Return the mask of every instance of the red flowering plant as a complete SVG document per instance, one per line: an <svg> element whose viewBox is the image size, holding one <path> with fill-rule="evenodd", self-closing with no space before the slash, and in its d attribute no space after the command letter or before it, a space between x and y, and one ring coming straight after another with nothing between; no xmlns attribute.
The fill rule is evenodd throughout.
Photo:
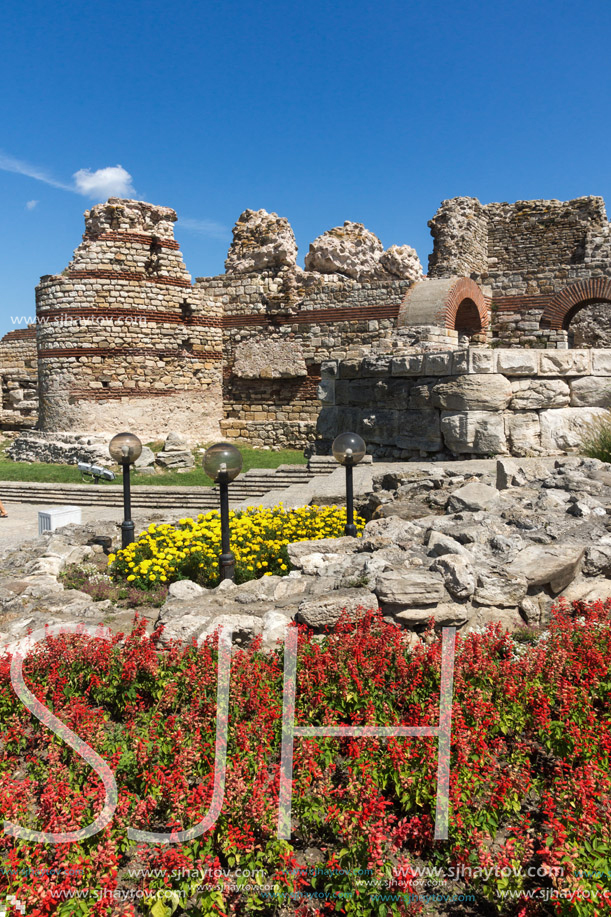
<svg viewBox="0 0 611 917"><path fill-rule="evenodd" d="M215 637L198 646L160 648L158 631L147 637L144 621L137 619L132 634L107 640L67 635L50 637L24 663L25 682L36 698L88 744L114 772L119 796L113 818L99 834L74 843L40 843L2 835L2 898L16 897L29 917L84 915L277 915L346 914L354 917L423 914L430 891L459 891L503 915L594 915L608 913L611 902L611 704L611 601L571 609L560 603L548 632L533 645L521 645L498 627L457 638L450 766L450 814L448 840L434 840L437 769L437 738L299 738L295 739L291 838L277 837L284 652L262 653L259 643L233 653L229 702L226 782L221 812L211 829L184 843L146 844L129 839L127 829L166 832L193 827L207 814L213 795L216 748L218 643ZM402 631L370 612L357 625L345 619L323 639L300 627L295 721L303 726L376 725L436 726L439 718L441 642L430 629L422 645L411 651ZM73 831L91 824L105 805L105 788L96 770L26 710L11 685L9 656L0 659L0 802L5 820L43 832ZM432 886L422 869L438 874L446 884Z"/></svg>

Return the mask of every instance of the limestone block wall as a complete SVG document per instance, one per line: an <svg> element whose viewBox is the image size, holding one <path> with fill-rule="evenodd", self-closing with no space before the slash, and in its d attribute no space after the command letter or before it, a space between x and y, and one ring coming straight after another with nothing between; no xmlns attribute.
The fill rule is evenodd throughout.
<svg viewBox="0 0 611 917"><path fill-rule="evenodd" d="M37 367L36 340L34 326L10 332L0 340L0 428L9 429L20 429L32 427L36 424L38 415Z"/></svg>
<svg viewBox="0 0 611 917"><path fill-rule="evenodd" d="M255 446L305 447L314 438L319 406L317 394L321 361L342 358L354 343L370 346L393 335L400 304L412 281L387 278L359 281L337 274L323 274L288 268L278 271L251 272L196 279L194 293L203 301L217 303L223 311L223 401L225 418L221 425L224 436L243 439Z"/></svg>
<svg viewBox="0 0 611 917"><path fill-rule="evenodd" d="M61 275L43 277L37 291L37 337L40 392L40 428L47 431L108 431L130 428L146 439L160 438L176 428L192 439L208 440L217 437L221 415L222 339L221 304L193 296L192 284L173 234L174 210L141 202L113 198L85 213L86 232L69 265Z"/></svg>
<svg viewBox="0 0 611 917"><path fill-rule="evenodd" d="M371 453L378 457L408 458L437 456L538 455L561 454L579 449L586 428L611 407L611 350L529 351L469 347L446 351L326 362L321 369L322 380L319 395L322 405L317 427L318 449L326 452L333 438L341 432L354 431L363 436Z"/></svg>

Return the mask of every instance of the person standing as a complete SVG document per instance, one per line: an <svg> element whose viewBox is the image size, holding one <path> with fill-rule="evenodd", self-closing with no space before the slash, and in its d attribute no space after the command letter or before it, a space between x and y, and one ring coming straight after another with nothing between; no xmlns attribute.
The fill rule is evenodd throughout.
<svg viewBox="0 0 611 917"><path fill-rule="evenodd" d="M1 501L0 502L0 518L4 518L9 516L8 515Z"/></svg>

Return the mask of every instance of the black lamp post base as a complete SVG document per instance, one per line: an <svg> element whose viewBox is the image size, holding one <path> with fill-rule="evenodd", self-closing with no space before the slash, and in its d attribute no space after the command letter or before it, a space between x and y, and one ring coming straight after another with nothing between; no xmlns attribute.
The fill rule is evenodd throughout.
<svg viewBox="0 0 611 917"><path fill-rule="evenodd" d="M228 579L234 581L235 575L235 555L231 552L220 554L219 567L221 581Z"/></svg>
<svg viewBox="0 0 611 917"><path fill-rule="evenodd" d="M352 524L347 524L344 531L346 536L355 537L357 536L357 530L356 525Z"/></svg>
<svg viewBox="0 0 611 917"><path fill-rule="evenodd" d="M124 521L121 525L122 548L125 549L135 540L135 525L133 521Z"/></svg>

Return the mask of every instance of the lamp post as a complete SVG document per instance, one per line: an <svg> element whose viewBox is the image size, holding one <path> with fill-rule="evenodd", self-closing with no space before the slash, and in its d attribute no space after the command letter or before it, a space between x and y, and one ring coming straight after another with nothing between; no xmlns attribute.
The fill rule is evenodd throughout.
<svg viewBox="0 0 611 917"><path fill-rule="evenodd" d="M366 445L364 441L357 433L344 433L336 437L332 445L333 457L346 468L346 492L347 522L344 535L356 537L357 531L354 521L353 494L353 467L362 460L366 452Z"/></svg>
<svg viewBox="0 0 611 917"><path fill-rule="evenodd" d="M242 468L243 460L240 451L230 443L222 442L209 447L203 457L203 467L206 473L213 481L219 485L220 497L221 537L222 552L219 561L220 581L227 579L234 580L235 574L235 557L230 547L228 486L239 474Z"/></svg>
<svg viewBox="0 0 611 917"><path fill-rule="evenodd" d="M134 434L127 432L115 435L109 445L109 451L113 460L122 466L124 514L124 520L121 525L122 539L122 548L125 548L134 541L134 523L131 518L131 495L130 476L131 466L138 459L142 452L142 443Z"/></svg>

